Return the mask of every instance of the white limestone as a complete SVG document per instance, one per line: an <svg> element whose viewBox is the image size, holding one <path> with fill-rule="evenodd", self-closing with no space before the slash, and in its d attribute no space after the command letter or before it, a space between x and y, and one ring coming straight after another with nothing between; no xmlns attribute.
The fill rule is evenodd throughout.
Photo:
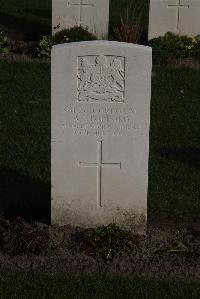
<svg viewBox="0 0 200 299"><path fill-rule="evenodd" d="M90 32L95 34L99 39L106 39L108 35L109 17L109 0L52 0L52 19L53 33L65 28L69 28L77 26L87 27Z"/></svg>
<svg viewBox="0 0 200 299"><path fill-rule="evenodd" d="M67 224L89 227L99 225L105 225L113 222L139 233L144 233L146 228L147 206L149 135L150 111L151 79L151 61L152 57L151 48L131 44L103 41L93 41L67 44L54 46L52 53L52 222L62 225Z"/></svg>
<svg viewBox="0 0 200 299"><path fill-rule="evenodd" d="M154 37L163 36L167 32L172 32L180 35L195 36L200 34L200 0L150 0L150 5L149 28L149 39L156 38Z"/></svg>

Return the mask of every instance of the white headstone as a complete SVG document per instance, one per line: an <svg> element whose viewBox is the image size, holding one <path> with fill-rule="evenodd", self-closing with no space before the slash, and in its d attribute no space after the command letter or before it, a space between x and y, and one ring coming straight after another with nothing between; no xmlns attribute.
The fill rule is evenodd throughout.
<svg viewBox="0 0 200 299"><path fill-rule="evenodd" d="M104 41L95 41L66 44L54 46L52 53L52 222L62 225L68 224L88 227L98 225L105 225L113 222L140 233L144 233L146 228L147 208L148 161L150 111L152 48L130 44Z"/></svg>
<svg viewBox="0 0 200 299"><path fill-rule="evenodd" d="M195 36L200 34L200 0L150 0L150 5L149 28L149 39L161 36L168 32L172 32L180 35Z"/></svg>
<svg viewBox="0 0 200 299"><path fill-rule="evenodd" d="M69 28L77 26L87 27L90 32L95 34L99 39L106 39L108 35L109 17L109 0L53 0L52 5L52 19L53 33L54 33L62 29Z"/></svg>

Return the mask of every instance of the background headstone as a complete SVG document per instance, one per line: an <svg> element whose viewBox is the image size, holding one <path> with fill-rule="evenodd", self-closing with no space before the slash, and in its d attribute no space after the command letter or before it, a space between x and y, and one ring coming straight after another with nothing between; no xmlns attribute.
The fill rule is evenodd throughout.
<svg viewBox="0 0 200 299"><path fill-rule="evenodd" d="M108 35L109 19L109 0L53 0L52 5L52 19L53 33L65 28L70 28L76 26L88 27L89 32L93 33L100 39L106 39Z"/></svg>
<svg viewBox="0 0 200 299"><path fill-rule="evenodd" d="M67 224L86 226L104 225L114 222L141 233L146 230L147 207L148 161L150 110L151 80L151 73L152 55L151 48L131 44L103 41L93 41L67 44L54 46L52 52L52 222L62 225Z"/></svg>
<svg viewBox="0 0 200 299"><path fill-rule="evenodd" d="M150 0L150 5L149 28L149 39L161 36L168 32L172 32L180 35L195 36L200 34L200 0Z"/></svg>

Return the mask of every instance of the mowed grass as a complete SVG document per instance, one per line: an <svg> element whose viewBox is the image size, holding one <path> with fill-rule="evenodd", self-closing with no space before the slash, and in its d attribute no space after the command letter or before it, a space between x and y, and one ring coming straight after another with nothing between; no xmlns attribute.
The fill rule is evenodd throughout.
<svg viewBox="0 0 200 299"><path fill-rule="evenodd" d="M156 299L160 298L165 299L179 299L186 298L199 299L200 295L200 284L197 282L190 282L186 281L174 282L160 281L127 277L104 275L72 275L58 274L16 273L0 273L0 290L1 298L46 298L53 299L58 298L83 299L109 299L113 298L120 299L146 299Z"/></svg>
<svg viewBox="0 0 200 299"><path fill-rule="evenodd" d="M6 31L10 38L14 39L27 40L36 40L40 39L44 35L46 35L51 32L51 0L17 0L19 1L13 0L7 0L9 1L0 0L0 30Z"/></svg>
<svg viewBox="0 0 200 299"><path fill-rule="evenodd" d="M188 68L156 67L152 83L151 123L150 142L149 188L149 212L153 215L157 213L161 215L165 214L169 216L200 216L200 134L199 130L200 126L200 119L199 115L200 107L200 70L196 70Z"/></svg>
<svg viewBox="0 0 200 299"><path fill-rule="evenodd" d="M50 197L50 64L46 63L26 62L12 62L0 61L0 86L1 93L0 110L0 176L1 182L0 189L1 203L8 216L23 215L26 219L33 218L45 219L49 215ZM155 67L152 86L150 145L148 210L150 215L171 216L183 216L196 217L200 216L200 136L199 132L200 124L199 114L200 104L200 70L174 68L170 67Z"/></svg>
<svg viewBox="0 0 200 299"><path fill-rule="evenodd" d="M30 61L31 62L14 62L0 61L0 137L0 203L6 216L15 216L19 215L29 217L37 217L41 220L46 219L46 215L50 205L50 116L51 112L50 107L50 63Z"/></svg>

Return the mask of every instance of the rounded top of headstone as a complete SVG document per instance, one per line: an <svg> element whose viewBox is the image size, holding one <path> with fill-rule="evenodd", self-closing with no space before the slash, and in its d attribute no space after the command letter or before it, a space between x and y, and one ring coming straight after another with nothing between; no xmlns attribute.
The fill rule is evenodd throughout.
<svg viewBox="0 0 200 299"><path fill-rule="evenodd" d="M53 46L53 49L62 48L73 48L89 46L99 47L104 46L112 47L136 49L141 50L152 51L152 48L147 46L140 45L131 43L120 42L116 41L96 40L94 41L90 41L74 42L70 43L58 44Z"/></svg>

